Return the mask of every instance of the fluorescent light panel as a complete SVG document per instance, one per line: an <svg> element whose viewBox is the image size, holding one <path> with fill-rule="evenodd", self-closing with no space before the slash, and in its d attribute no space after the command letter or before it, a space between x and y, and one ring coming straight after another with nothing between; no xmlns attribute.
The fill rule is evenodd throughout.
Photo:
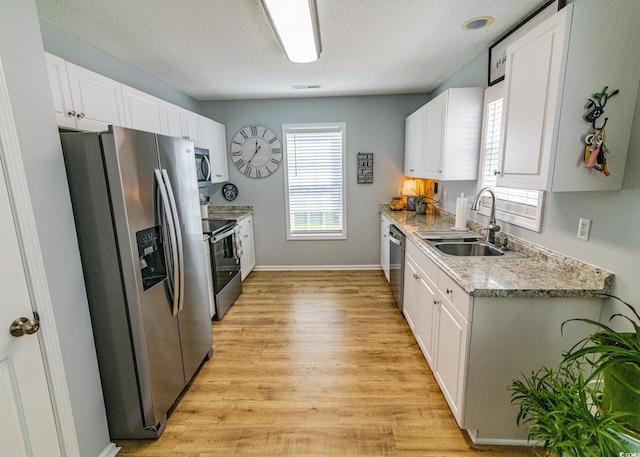
<svg viewBox="0 0 640 457"><path fill-rule="evenodd" d="M290 61L297 63L308 63L316 61L319 57L321 50L317 12L315 0L262 0L263 6L274 30Z"/></svg>

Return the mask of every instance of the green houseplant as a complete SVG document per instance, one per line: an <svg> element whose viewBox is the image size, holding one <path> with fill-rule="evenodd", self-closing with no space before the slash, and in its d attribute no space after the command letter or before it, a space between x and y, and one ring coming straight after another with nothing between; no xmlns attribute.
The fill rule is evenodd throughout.
<svg viewBox="0 0 640 457"><path fill-rule="evenodd" d="M640 431L640 346L639 325L634 319L622 314L616 314L610 318L627 320L633 328L633 332L619 332L605 324L587 319L572 319L563 323L562 328L574 321L584 322L596 326L596 331L573 346L571 350L564 354L561 363L554 369L543 367L520 380L516 380L508 387L512 392L512 402L519 404L520 410L516 420L518 425L529 425L529 438L542 444L544 450L551 455L583 457L592 456L616 456L629 451L629 445L634 438L626 439L629 433L632 437ZM640 323L640 317L632 306L616 297L606 295L623 303Z"/></svg>
<svg viewBox="0 0 640 457"><path fill-rule="evenodd" d="M426 214L428 207L427 197L426 194L418 194L416 197L416 201L415 206L416 210L416 214Z"/></svg>

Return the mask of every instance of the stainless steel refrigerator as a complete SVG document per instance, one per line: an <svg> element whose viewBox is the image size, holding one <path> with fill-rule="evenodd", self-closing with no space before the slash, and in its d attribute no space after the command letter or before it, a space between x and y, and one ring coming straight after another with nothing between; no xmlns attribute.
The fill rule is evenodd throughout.
<svg viewBox="0 0 640 457"><path fill-rule="evenodd" d="M193 143L186 140L112 126L107 133L60 133L79 243L111 439L141 439L159 437L165 426L168 412L203 361L211 357L213 344L208 298L208 290Z"/></svg>

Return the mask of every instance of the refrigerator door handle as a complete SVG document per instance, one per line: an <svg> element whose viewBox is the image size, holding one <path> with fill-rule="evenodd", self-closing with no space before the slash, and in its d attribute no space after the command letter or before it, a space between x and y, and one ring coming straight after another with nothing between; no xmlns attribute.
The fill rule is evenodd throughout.
<svg viewBox="0 0 640 457"><path fill-rule="evenodd" d="M171 209L167 192L160 170L156 169L154 173L162 207L162 211L167 222L170 241L172 265L172 272L173 278L170 282L169 288L172 302L172 315L176 316L178 312L179 300L179 291L180 283L178 257L178 253L176 235Z"/></svg>
<svg viewBox="0 0 640 457"><path fill-rule="evenodd" d="M179 274L178 303L178 311L182 311L184 304L184 251L182 239L182 235L175 197L169 177L166 169L162 169L162 174L166 187L173 218L177 241Z"/></svg>

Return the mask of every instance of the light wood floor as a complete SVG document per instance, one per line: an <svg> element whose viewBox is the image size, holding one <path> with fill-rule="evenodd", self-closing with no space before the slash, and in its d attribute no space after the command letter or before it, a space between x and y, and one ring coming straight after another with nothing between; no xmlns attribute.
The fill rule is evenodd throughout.
<svg viewBox="0 0 640 457"><path fill-rule="evenodd" d="M253 272L244 283L242 295L220 322L213 322L215 355L202 368L171 414L164 434L157 441L118 441L121 456L186 457L243 456L405 456L454 457L478 455L489 456L531 456L529 448L516 448L475 446L458 427L404 319L394 304L382 271L301 272Z"/></svg>

